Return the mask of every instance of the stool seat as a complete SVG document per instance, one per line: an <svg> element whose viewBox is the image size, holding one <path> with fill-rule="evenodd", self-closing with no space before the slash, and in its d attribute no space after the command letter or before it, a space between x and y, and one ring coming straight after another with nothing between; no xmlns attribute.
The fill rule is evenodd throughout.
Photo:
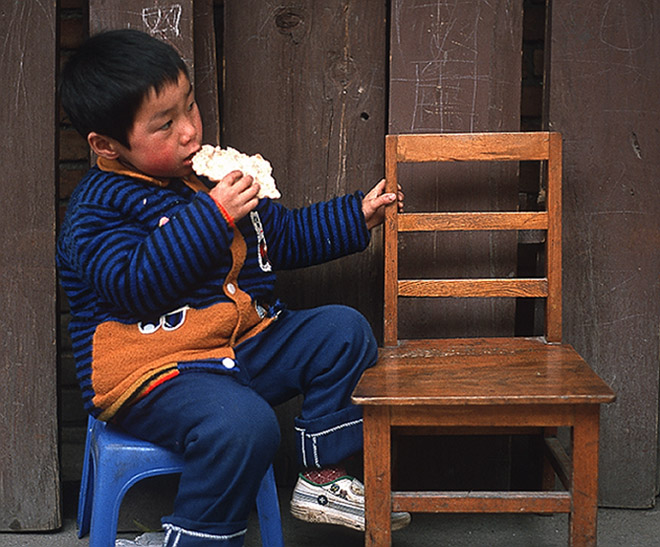
<svg viewBox="0 0 660 547"><path fill-rule="evenodd" d="M114 547L119 511L122 501L129 488L141 480L152 476L179 473L183 470L183 460L180 455L154 444L133 437L118 428L89 416L77 516L78 537L90 534L90 547ZM284 547L279 505L273 469L271 465L263 478L257 497L257 508L263 546L268 547Z"/></svg>

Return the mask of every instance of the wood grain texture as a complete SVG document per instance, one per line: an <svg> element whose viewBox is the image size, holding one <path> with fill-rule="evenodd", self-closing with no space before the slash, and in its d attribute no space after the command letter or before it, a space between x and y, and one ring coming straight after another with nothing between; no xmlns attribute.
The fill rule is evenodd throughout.
<svg viewBox="0 0 660 547"><path fill-rule="evenodd" d="M2 347L0 354L0 492L0 531L53 530L61 525L58 457L56 335L55 216L56 147L55 138L56 104L56 1L3 3L0 18L0 33L3 37L0 70L3 76L0 86L0 121L3 133L0 161L7 176L0 186L0 297L3 311L0 320Z"/></svg>
<svg viewBox="0 0 660 547"><path fill-rule="evenodd" d="M406 162L454 162L458 150L462 161L526 160L527 154L546 163L546 214L532 217L534 221L542 221L546 229L546 277L538 279L522 278L475 278L471 276L402 279L398 252L401 245L400 233L430 227L440 231L480 230L479 221L496 230L532 220L516 213L431 213L414 216L408 224L399 221L412 215L392 213L386 217L385 244L386 284L386 346L380 350L377 364L364 372L352 395L353 402L364 406L365 452L382 466L365 466L365 484L369 496L365 500L368 515L366 545L391 545L389 509L426 512L569 512L570 543L573 547L596 545L598 486L598 432L600 405L614 401L614 393L569 344L562 344L561 285L562 276L561 181L562 142L559 134L541 132L537 134L508 134L388 135L386 139L386 163L389 188L398 183L399 165ZM381 479L384 472L390 473L391 428L399 432L411 428L417 433L423 431L441 433L448 428L477 433L491 427L500 435L514 428L538 428L539 437L549 448L540 483L549 491L512 492L501 488L491 491L439 492L422 483L423 491L383 492L390 485ZM447 297L475 298L481 297L543 297L546 308L545 338L444 338L436 328L435 337L407 339L399 331L398 297L405 297L417 304L420 299ZM572 460L570 464L556 445L547 442L558 426L571 428ZM568 492L553 492L553 465L561 481L568 484Z"/></svg>
<svg viewBox="0 0 660 547"><path fill-rule="evenodd" d="M405 321L400 318L398 297L427 298L453 297L460 298L544 298L547 302L544 332L549 342L561 342L561 273L562 265L561 242L561 179L562 145L561 134L546 132L525 132L511 133L492 132L488 133L414 134L391 134L386 136L386 164L387 186L394 189L398 184L400 168L408 163L432 163L437 166L457 161L478 162L519 161L535 160L545 162L547 208L544 212L500 211L486 211L410 213L400 212L393 206L389 207L385 222L385 346L394 346L399 338L410 337L399 334L399 328L405 329ZM400 234L412 232L432 232L433 237L440 232L484 231L491 232L502 230L516 231L542 228L546 230L545 276L537 278L522 278L511 274L504 276L490 269L491 277L483 278L468 274L475 257L469 256L462 265L461 275L444 275L442 265L436 265L435 270L425 267L419 274L412 265L405 265L399 262L399 247L404 245ZM413 196L424 192L425 186L421 181L415 181L407 195ZM443 337L442 330L433 324L436 328L431 337ZM482 186L476 194L487 195L490 189Z"/></svg>
<svg viewBox="0 0 660 547"><path fill-rule="evenodd" d="M479 213L403 213L398 215L398 230L402 232L413 231L459 231L482 230L546 230L548 226L547 212L511 213L491 213L481 212Z"/></svg>
<svg viewBox="0 0 660 547"><path fill-rule="evenodd" d="M358 190L367 191L383 177L386 93L387 31L386 3L331 0L320 3L296 1L283 4L270 1L246 0L239 2L225 2L223 118L223 144L251 154L260 153L273 164L273 175L282 194L281 204L295 208ZM294 271L278 272L277 297L294 309L329 304L344 304L359 309L370 322L378 340L382 339L382 241L379 227L373 231L371 244L364 252L321 265ZM300 400L278 407L283 436L276 468L278 479L293 483L299 471L291 422L300 412Z"/></svg>
<svg viewBox="0 0 660 547"><path fill-rule="evenodd" d="M467 279L423 280L400 280L398 284L398 295L404 297L413 297L422 298L427 297L436 298L440 297L473 298L496 297L506 298L519 297L548 297L548 284L546 279L535 279L517 278L515 279Z"/></svg>
<svg viewBox="0 0 660 547"><path fill-rule="evenodd" d="M520 94L522 26L522 2L505 0L486 3L417 2L402 0L391 4L391 36L390 93L388 134L516 131L520 130ZM456 161L446 165L413 164L400 167L399 181L406 193L406 211L425 213L428 207L447 212L489 210L515 210L517 206L518 182L517 165L506 163L479 164ZM504 277L516 269L517 241L512 233L487 234L475 232L448 234L441 238L427 238L418 234L407 234L401 249L399 266L404 272L437 269L452 278L473 257L471 277L486 276L485 271ZM512 335L514 327L515 302L470 300L463 302L429 302L413 309L403 303L398 312L407 337L431 337L437 328L447 337L470 335ZM447 154L462 160L461 146L457 144ZM489 189L487 195L478 190L485 186ZM414 159L415 150L411 148L409 158Z"/></svg>
<svg viewBox="0 0 660 547"><path fill-rule="evenodd" d="M218 63L216 48L216 33L214 17L214 0L195 0L193 4L193 36L195 97L198 104L203 123L203 142L219 146L220 140L220 123L218 77L218 72L223 69Z"/></svg>
<svg viewBox="0 0 660 547"><path fill-rule="evenodd" d="M488 339L472 339L404 340L395 348L381 348L378 361L384 368L379 371L377 367L367 370L354 393L354 400L362 405L399 404L514 404L530 404L607 403L615 399L612 390L605 385L571 346L548 344L539 339L517 338L492 338Z"/></svg>
<svg viewBox="0 0 660 547"><path fill-rule="evenodd" d="M660 17L659 2L581 2L577 0L553 0L551 14L551 24L548 120L550 128L564 135L564 336L617 392L617 401L602 414L600 503L617 507L652 507L656 504L658 465L658 395L660 359L660 281L660 187L657 176L660 165L660 134L658 130L660 67L655 52L660 51L660 34L656 25Z"/></svg>
<svg viewBox="0 0 660 547"><path fill-rule="evenodd" d="M513 133L497 132L488 132L484 133L474 132L460 136L443 134L397 134L397 161L414 163L429 162L478 161L493 161L540 160L547 159L550 136L544 132L517 132ZM521 134L526 135L526 139L520 140Z"/></svg>
<svg viewBox="0 0 660 547"><path fill-rule="evenodd" d="M90 34L112 29L129 28L140 30L159 38L171 44L180 54L188 66L192 79L194 76L194 62L193 25L194 17L192 0L179 0L175 3L161 4L157 2L146 0L89 0L89 20Z"/></svg>
<svg viewBox="0 0 660 547"><path fill-rule="evenodd" d="M225 4L225 36L224 143L249 153L260 153L273 164L273 175L282 193L282 204L294 208L359 190L367 191L383 177L383 138L385 122L386 3L337 0L325 2L322 7L305 2L295 2L285 5L251 0ZM308 307L332 302L352 305L364 313L380 338L382 310L380 295L382 279L380 236L377 230L366 252L327 264L278 276L278 295L292 307Z"/></svg>

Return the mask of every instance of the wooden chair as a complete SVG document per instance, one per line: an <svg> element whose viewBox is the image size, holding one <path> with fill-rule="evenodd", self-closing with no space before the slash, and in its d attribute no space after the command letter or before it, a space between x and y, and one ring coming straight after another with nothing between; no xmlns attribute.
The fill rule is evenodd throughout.
<svg viewBox="0 0 660 547"><path fill-rule="evenodd" d="M562 343L561 246L561 137L558 133L532 132L526 133L436 134L392 135L386 136L386 175L388 191L396 191L399 163L467 161L542 161L546 169L547 210L528 212L397 213L396 206L388 207L384 228L385 254L384 348L380 350L378 364L364 373L353 394L353 402L364 407L364 430L366 509L366 546L391 545L390 511L508 513L569 513L570 545L596 545L599 423L600 404L614 401L615 395L570 345ZM545 434L545 461L543 491L455 491L391 491L391 430L492 433L509 432L513 428L532 428ZM546 234L546 275L539 278L404 280L398 278L398 241L400 232L490 230L543 230ZM540 338L482 338L403 340L398 339L398 297L527 297L545 299L545 336ZM571 428L571 458L556 437L548 435L559 427ZM555 471L566 490L555 491ZM409 197L415 190L413 182L403 188Z"/></svg>

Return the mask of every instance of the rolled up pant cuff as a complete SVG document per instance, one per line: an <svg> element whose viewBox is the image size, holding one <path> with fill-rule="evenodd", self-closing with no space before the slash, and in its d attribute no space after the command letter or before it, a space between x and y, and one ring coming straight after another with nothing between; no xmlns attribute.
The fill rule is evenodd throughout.
<svg viewBox="0 0 660 547"><path fill-rule="evenodd" d="M295 423L299 459L302 466L320 468L338 463L362 449L363 438L362 427L362 408L352 406L317 419L307 420L296 418Z"/></svg>
<svg viewBox="0 0 660 547"><path fill-rule="evenodd" d="M171 517L162 519L163 528L165 532L164 547L209 547L213 546L232 547L243 547L247 529L246 524L221 526L216 524L211 526L192 522L185 519Z"/></svg>

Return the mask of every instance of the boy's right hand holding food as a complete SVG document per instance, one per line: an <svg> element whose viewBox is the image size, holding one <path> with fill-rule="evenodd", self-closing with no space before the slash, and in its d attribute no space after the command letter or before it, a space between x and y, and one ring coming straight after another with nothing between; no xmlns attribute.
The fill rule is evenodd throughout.
<svg viewBox="0 0 660 547"><path fill-rule="evenodd" d="M232 225L244 217L257 206L259 200L257 196L261 186L249 175L245 175L240 171L236 170L231 172L224 177L211 189L209 193L220 209L228 223Z"/></svg>

